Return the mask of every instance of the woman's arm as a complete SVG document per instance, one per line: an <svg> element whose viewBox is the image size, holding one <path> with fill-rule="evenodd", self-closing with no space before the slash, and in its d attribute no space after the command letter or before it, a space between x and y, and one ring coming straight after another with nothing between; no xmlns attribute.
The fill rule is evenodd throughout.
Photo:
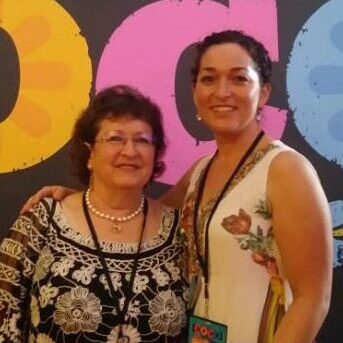
<svg viewBox="0 0 343 343"><path fill-rule="evenodd" d="M315 171L308 161L298 153L292 151L280 154L274 161L270 169L267 192L273 211L273 225L276 241L279 248L285 273L291 287L293 295L293 301L288 311L282 320L274 338L274 343L312 343L322 324L328 311L330 300L332 276L332 244L331 221L328 203Z"/></svg>
<svg viewBox="0 0 343 343"><path fill-rule="evenodd" d="M179 209L182 209L183 204L187 191L190 181L191 175L197 163L197 162L192 165L192 167L188 169L178 182L173 186L157 200L168 206Z"/></svg>
<svg viewBox="0 0 343 343"><path fill-rule="evenodd" d="M45 186L43 187L36 193L27 200L23 206L20 211L20 214L27 212L42 199L45 197L51 197L56 200L62 200L69 195L79 191L74 189L56 185L51 185L53 186Z"/></svg>

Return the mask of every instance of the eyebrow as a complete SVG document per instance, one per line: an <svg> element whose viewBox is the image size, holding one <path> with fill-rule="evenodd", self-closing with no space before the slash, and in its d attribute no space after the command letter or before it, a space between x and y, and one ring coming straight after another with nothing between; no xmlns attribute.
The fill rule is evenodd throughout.
<svg viewBox="0 0 343 343"><path fill-rule="evenodd" d="M116 134L126 135L127 134L123 131L119 129L115 129L110 131L105 134L107 137L107 135ZM149 136L149 137L153 136L152 134L144 131L140 131L133 133L133 136L137 136L142 135Z"/></svg>
<svg viewBox="0 0 343 343"><path fill-rule="evenodd" d="M200 72L202 71L213 72L217 71L219 69L212 67L205 67L201 69ZM229 70L231 71L248 71L248 68L244 67L234 67Z"/></svg>

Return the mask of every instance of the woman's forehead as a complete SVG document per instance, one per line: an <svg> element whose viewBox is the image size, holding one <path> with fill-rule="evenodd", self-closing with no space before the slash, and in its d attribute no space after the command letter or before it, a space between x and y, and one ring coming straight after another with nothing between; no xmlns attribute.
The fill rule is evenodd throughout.
<svg viewBox="0 0 343 343"><path fill-rule="evenodd" d="M203 55L201 61L200 65L200 69L207 68L225 68L243 68L251 66L255 67L255 63L250 55L243 47L236 43L222 43L224 44L219 44L209 47Z"/></svg>
<svg viewBox="0 0 343 343"><path fill-rule="evenodd" d="M132 133L145 132L152 133L152 128L146 121L128 116L123 117L115 118L107 118L102 120L99 124L99 132L104 131L116 131Z"/></svg>

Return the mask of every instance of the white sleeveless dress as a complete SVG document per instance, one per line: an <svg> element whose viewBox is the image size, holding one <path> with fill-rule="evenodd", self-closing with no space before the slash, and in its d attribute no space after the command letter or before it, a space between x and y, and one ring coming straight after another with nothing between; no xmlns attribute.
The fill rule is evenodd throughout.
<svg viewBox="0 0 343 343"><path fill-rule="evenodd" d="M291 300L291 294L287 282L284 277L278 249L273 236L272 223L272 213L266 197L266 189L269 168L274 158L280 153L291 149L279 141L274 141L265 149L255 151L245 163L221 201L211 220L209 234L209 319L228 325L228 343L264 343L271 342L278 324ZM197 192L199 180L211 157L205 157L198 164L193 172L184 207L181 222L188 241L188 262L189 272L194 275L201 271L198 265L194 243L193 224L193 216L194 202ZM204 253L204 228L209 214L217 197L214 197L201 211L198 215L197 245L202 257ZM196 304L194 314L200 316L205 316L204 302L204 288L203 283Z"/></svg>

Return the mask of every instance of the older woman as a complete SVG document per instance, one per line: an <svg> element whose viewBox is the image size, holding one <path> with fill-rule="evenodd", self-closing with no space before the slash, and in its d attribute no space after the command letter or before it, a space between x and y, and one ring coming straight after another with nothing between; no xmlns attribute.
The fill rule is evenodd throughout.
<svg viewBox="0 0 343 343"><path fill-rule="evenodd" d="M46 197L29 212L19 217L2 243L0 253L0 341L49 343L56 342L178 342L186 322L186 310L188 285L184 278L183 249L178 230L178 212L144 196L143 189L152 178L162 172L164 166L161 160L165 146L160 110L149 99L127 86L116 86L100 92L76 122L72 139L73 151L72 157L78 177L88 187L86 191L73 194L58 202Z"/></svg>
<svg viewBox="0 0 343 343"><path fill-rule="evenodd" d="M207 325L210 319L223 329L227 328L228 342L236 343L312 343L328 311L331 287L332 261L332 244L330 214L326 198L314 169L306 158L281 142L273 140L261 131L258 123L261 110L268 100L271 90L271 63L268 53L261 43L239 31L228 30L210 35L200 43L193 73L193 96L198 116L214 135L218 149L213 155L200 160L160 199L166 204L183 209L182 224L188 239L189 272L193 275L201 275L202 284L195 308L196 319ZM43 190L31 200L35 201L43 194L55 191L55 196L61 196L66 191L57 187ZM204 339L206 330L200 331L195 339Z"/></svg>

